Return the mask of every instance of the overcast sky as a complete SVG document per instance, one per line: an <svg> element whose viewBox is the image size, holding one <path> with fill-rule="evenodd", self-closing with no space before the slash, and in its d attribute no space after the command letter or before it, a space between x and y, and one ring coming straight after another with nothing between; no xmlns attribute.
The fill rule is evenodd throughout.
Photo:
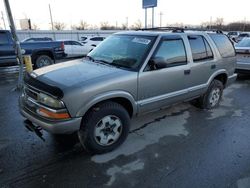
<svg viewBox="0 0 250 188"><path fill-rule="evenodd" d="M51 5L53 17L54 21L66 23L68 30L73 25L77 24L81 20L85 21L89 24L99 26L100 22L108 22L113 25L126 23L126 16L130 26L136 21L140 19L144 25L144 11L142 8L142 0L65 0L9 0L15 20L18 26L20 19L29 18L41 29L50 29L50 20L48 4ZM158 6L155 10L155 25L159 25L159 12L163 13L162 21L163 25L168 24L180 23L189 24L199 24L202 22L209 21L211 16L214 20L218 17L223 17L226 23L234 21L242 21L245 19L250 22L250 13L249 9L250 5L250 0L228 1L230 0L158 0ZM0 12L2 10L6 19L6 14L3 2L3 0L0 0ZM151 21L151 10L148 10L148 22ZM4 28L2 18L0 21L0 27Z"/></svg>

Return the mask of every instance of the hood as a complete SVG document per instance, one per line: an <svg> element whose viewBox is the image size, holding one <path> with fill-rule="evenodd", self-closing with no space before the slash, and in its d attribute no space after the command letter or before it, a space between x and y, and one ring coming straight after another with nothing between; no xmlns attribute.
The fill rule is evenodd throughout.
<svg viewBox="0 0 250 188"><path fill-rule="evenodd" d="M68 87L82 83L87 81L90 80L102 77L107 75L116 74L121 72L124 71L124 70L109 66L80 59L80 60L69 61L64 63L60 63L39 69L38 69L33 72L32 72L31 76L42 82L46 83L53 86L56 86L63 89L63 88Z"/></svg>

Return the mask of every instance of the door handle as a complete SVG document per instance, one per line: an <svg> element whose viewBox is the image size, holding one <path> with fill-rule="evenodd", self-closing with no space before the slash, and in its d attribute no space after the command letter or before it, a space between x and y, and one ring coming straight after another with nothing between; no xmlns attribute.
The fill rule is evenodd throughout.
<svg viewBox="0 0 250 188"><path fill-rule="evenodd" d="M189 75L191 72L191 70L184 70L184 75Z"/></svg>
<svg viewBox="0 0 250 188"><path fill-rule="evenodd" d="M211 69L215 69L216 67L216 65L214 63L212 66L211 64Z"/></svg>

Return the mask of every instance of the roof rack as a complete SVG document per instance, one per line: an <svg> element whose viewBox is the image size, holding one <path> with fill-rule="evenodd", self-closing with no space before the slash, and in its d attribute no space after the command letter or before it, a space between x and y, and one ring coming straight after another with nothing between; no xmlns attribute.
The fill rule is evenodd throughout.
<svg viewBox="0 0 250 188"><path fill-rule="evenodd" d="M138 29L137 32L138 30L143 31L168 31L177 32L184 33L186 31L199 31L210 32L214 32L219 34L223 34L223 31L221 30L212 29L198 28L193 28L183 27L185 28L179 27L155 27L153 28L146 28Z"/></svg>
<svg viewBox="0 0 250 188"><path fill-rule="evenodd" d="M184 28L178 27L156 27L152 28L143 28L138 30L145 31L165 31L180 32L184 32Z"/></svg>

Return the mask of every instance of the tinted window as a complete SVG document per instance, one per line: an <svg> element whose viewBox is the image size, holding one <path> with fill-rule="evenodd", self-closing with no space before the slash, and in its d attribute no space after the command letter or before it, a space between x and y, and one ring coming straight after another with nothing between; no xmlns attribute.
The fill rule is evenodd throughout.
<svg viewBox="0 0 250 188"><path fill-rule="evenodd" d="M71 45L70 41L64 41L64 45Z"/></svg>
<svg viewBox="0 0 250 188"><path fill-rule="evenodd" d="M192 35L194 36L188 36L189 41L192 53L193 59L194 62L199 61L206 59L207 59L207 52L205 44L202 36Z"/></svg>
<svg viewBox="0 0 250 188"><path fill-rule="evenodd" d="M240 34L239 37L249 37L249 34L245 33L244 34Z"/></svg>
<svg viewBox="0 0 250 188"><path fill-rule="evenodd" d="M7 34L5 33L0 33L0 44L7 44L9 42L8 39Z"/></svg>
<svg viewBox="0 0 250 188"><path fill-rule="evenodd" d="M77 41L72 41L72 43L73 45L82 46L81 43L75 42Z"/></svg>
<svg viewBox="0 0 250 188"><path fill-rule="evenodd" d="M229 32L228 35L238 35L237 32Z"/></svg>
<svg viewBox="0 0 250 188"><path fill-rule="evenodd" d="M171 67L172 66L181 65L186 64L187 60L186 55L186 53L183 41L180 39L173 39L169 40L166 40L162 41L155 55L154 54L154 58L158 58L163 59L166 64Z"/></svg>
<svg viewBox="0 0 250 188"><path fill-rule="evenodd" d="M203 38L203 39L205 43L206 50L207 56L208 59L213 58L213 53L211 48L209 44L205 38Z"/></svg>
<svg viewBox="0 0 250 188"><path fill-rule="evenodd" d="M92 41L103 41L105 39L102 37L95 37L90 39Z"/></svg>
<svg viewBox="0 0 250 188"><path fill-rule="evenodd" d="M233 44L231 42L226 35L220 34L209 34L212 39L215 43L222 57L230 57L235 56L235 52Z"/></svg>

